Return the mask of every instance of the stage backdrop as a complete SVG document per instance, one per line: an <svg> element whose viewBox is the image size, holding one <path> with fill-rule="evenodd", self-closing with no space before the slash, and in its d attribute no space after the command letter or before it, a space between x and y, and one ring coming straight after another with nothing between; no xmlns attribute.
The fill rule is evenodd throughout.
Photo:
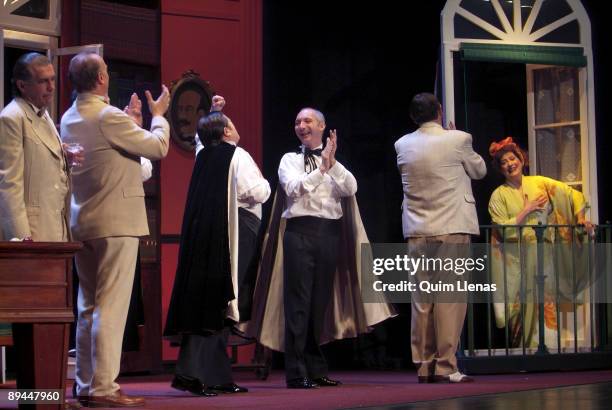
<svg viewBox="0 0 612 410"><path fill-rule="evenodd" d="M200 74L201 78L209 81L214 90L227 99L226 113L233 121L241 136L240 145L250 153L261 167L261 148L262 132L261 119L262 81L261 0L161 0L161 75L164 85L180 78L183 72L192 69ZM194 161L194 153L184 151L172 142L168 156L161 164L160 186L161 206L162 314L165 321L175 273L178 250L178 241L188 185ZM175 359L178 351L164 341L163 360ZM239 362L250 359L250 349L240 352Z"/></svg>

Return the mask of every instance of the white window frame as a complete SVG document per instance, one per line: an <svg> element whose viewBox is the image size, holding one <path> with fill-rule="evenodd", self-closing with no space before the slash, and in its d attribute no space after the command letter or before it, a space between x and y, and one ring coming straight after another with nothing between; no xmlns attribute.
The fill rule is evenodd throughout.
<svg viewBox="0 0 612 410"><path fill-rule="evenodd" d="M4 73L4 47L7 46L36 51L47 55L52 62L56 73L59 73L57 56L71 55L86 51L90 51L103 56L103 44L94 44L61 48L57 47L59 39L55 37L17 31L4 29L0 29L0 78L5 78L5 76L11 76L12 72ZM54 121L58 123L58 90L56 86L56 91L53 104L49 108L49 114ZM4 107L9 101L4 101L4 81L0 81L0 107Z"/></svg>
<svg viewBox="0 0 612 410"><path fill-rule="evenodd" d="M453 53L459 51L461 43L520 45L558 47L582 47L588 64L581 71L581 85L585 85L586 94L581 100L581 120L586 118L584 133L581 137L582 167L583 172L582 179L585 183L582 188L590 202L590 219L596 223L599 221L598 217L596 141L593 58L590 21L585 9L579 0L565 0L572 10L569 15L535 31L531 30L535 21L535 16L539 11L544 0L535 0L532 10L533 17L530 16L523 27L520 9L520 0L513 0L513 18L510 22L503 10L499 0L490 0L502 25L503 31L460 7L461 0L448 0L441 14L441 31L442 45L441 49L443 98L442 102L445 114L445 123L455 122L455 110ZM580 44L546 43L536 41L557 28L577 20L579 24ZM487 40L455 37L454 20L456 13L499 39Z"/></svg>
<svg viewBox="0 0 612 410"><path fill-rule="evenodd" d="M586 71L585 67L578 67L578 84L580 119L577 124L570 125L579 125L580 129L581 145L581 172L582 178L574 182L563 181L571 186L578 185L582 186L582 192L588 195L588 190L590 181L590 177L587 161L583 160L588 156L587 144L583 143L584 138L588 136L587 115ZM553 67L555 66L545 65L526 64L527 84L528 131L528 139L530 147L536 147L537 142L536 137L535 110L535 99L533 79L534 71ZM530 174L534 175L538 172L536 166L537 156L536 149L529 149Z"/></svg>
<svg viewBox="0 0 612 410"><path fill-rule="evenodd" d="M61 7L60 0L49 0L49 19L43 19L14 15L11 13L31 0L0 0L0 21L2 21L2 28L51 36L59 37L61 33Z"/></svg>

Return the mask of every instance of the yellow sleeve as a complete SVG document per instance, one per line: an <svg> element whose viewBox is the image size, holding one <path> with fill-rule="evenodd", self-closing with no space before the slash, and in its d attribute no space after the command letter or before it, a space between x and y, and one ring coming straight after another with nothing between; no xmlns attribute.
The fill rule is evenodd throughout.
<svg viewBox="0 0 612 410"><path fill-rule="evenodd" d="M506 200L504 199L502 194L500 188L497 188L491 196L489 203L488 210L494 224L505 225L516 225L516 215L510 215L506 204Z"/></svg>
<svg viewBox="0 0 612 410"><path fill-rule="evenodd" d="M574 217L585 211L587 206L587 202L583 193L575 189L563 182L547 177L541 177L544 181L547 190L553 201L561 195L568 199L572 209L572 213Z"/></svg>

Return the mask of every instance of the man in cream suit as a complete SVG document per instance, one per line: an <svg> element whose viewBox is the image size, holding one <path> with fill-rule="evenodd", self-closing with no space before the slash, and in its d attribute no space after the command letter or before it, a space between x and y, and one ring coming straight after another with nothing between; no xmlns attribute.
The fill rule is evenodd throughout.
<svg viewBox="0 0 612 410"><path fill-rule="evenodd" d="M66 241L70 239L69 222L69 183L67 162L58 133L47 109L52 102L55 85L55 74L53 66L47 57L38 53L29 53L21 56L15 64L12 81L15 97L0 113L0 240L19 239L31 239L37 241Z"/></svg>
<svg viewBox="0 0 612 410"><path fill-rule="evenodd" d="M442 111L440 103L434 95L422 92L414 97L410 106L410 117L420 127L415 132L405 135L395 143L398 167L401 175L404 195L402 210L403 233L408 243L409 251L427 246L431 247L442 244L470 244L470 234L478 234L479 230L474 199L471 186L471 179L482 179L486 174L486 167L483 158L472 149L472 138L470 134L456 130L447 130L442 127ZM418 369L418 381L423 383L439 381L455 383L474 381L469 377L459 372L455 355L466 312L466 304L459 301L452 303L426 303L413 297L412 304L411 343L413 361Z"/></svg>
<svg viewBox="0 0 612 410"><path fill-rule="evenodd" d="M79 401L91 407L132 407L144 405L144 398L124 395L115 381L119 373L123 333L129 304L140 236L149 234L145 209L140 158L160 159L166 156L169 146L169 125L163 116L169 105L169 94L165 85L159 99L153 100L150 92L146 92L149 108L153 117L150 132L142 129L141 103L135 93L124 112L108 104L109 75L106 64L100 56L92 53L81 53L72 58L69 68L69 76L78 94L77 98L62 118L61 131L65 142L79 142L84 148L84 162L73 174L72 232L76 240L83 241L84 247L75 257L80 281L78 301L76 382Z"/></svg>

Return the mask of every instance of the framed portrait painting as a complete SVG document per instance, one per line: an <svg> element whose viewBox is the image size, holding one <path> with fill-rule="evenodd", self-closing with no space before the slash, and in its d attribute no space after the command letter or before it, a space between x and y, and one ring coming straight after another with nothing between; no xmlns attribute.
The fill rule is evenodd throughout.
<svg viewBox="0 0 612 410"><path fill-rule="evenodd" d="M187 151L193 151L195 147L195 142L194 138L196 134L199 119L210 110L214 93L209 83L201 79L198 74L191 70L183 74L182 78L172 84L170 106L168 112L169 121L171 129L171 137L178 146Z"/></svg>

